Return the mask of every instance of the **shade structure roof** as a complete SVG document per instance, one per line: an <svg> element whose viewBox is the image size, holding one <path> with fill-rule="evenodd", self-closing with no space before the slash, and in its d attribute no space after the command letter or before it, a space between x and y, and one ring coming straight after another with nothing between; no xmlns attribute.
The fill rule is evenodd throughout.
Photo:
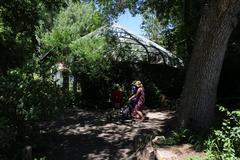
<svg viewBox="0 0 240 160"><path fill-rule="evenodd" d="M110 33L111 36L115 36L117 38L117 42L118 46L128 54L134 56L134 60L137 62L141 62L141 61L158 64L163 64L174 67L179 67L183 66L183 61L178 57L174 54L167 50L163 47L152 41L142 36L138 35L119 25L115 24L111 25L102 27L92 32L85 36L83 37L88 37L97 36L107 32ZM115 54L117 53L112 52Z"/></svg>
<svg viewBox="0 0 240 160"><path fill-rule="evenodd" d="M178 57L177 56L158 44L142 36L138 35L119 25L115 24L112 25L104 26L99 28L92 32L82 37L83 38L89 38L99 36L104 34L106 35L115 37L116 43L116 48L115 48L111 51L110 52L112 53L112 57L116 56L115 57L117 61L123 61L127 60L120 56L118 56L119 52L119 51L123 52L127 55L128 59L129 57L133 57L131 60L134 62L144 62L156 64L164 64L173 67L182 67L183 65L183 61ZM40 58L42 60L49 55L50 52L54 47L51 50ZM115 49L118 48L118 50Z"/></svg>

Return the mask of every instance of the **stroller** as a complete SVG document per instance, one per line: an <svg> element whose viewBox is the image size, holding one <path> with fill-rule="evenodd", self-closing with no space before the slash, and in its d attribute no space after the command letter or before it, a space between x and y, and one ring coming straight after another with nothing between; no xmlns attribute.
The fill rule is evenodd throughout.
<svg viewBox="0 0 240 160"><path fill-rule="evenodd" d="M134 107L131 103L128 103L120 109L120 111L122 119L132 119L132 114Z"/></svg>
<svg viewBox="0 0 240 160"><path fill-rule="evenodd" d="M119 87L115 87L111 94L111 98L114 106L112 111L108 114L106 118L109 120L114 119L112 118L117 118L119 120L124 121L122 120L132 119L132 113L134 108L134 104L133 101L124 105L123 104L124 95L122 91L119 90ZM134 85L132 85L131 90L131 95L135 94L137 90L137 87Z"/></svg>
<svg viewBox="0 0 240 160"><path fill-rule="evenodd" d="M127 120L131 120L132 118L132 112L134 108L134 106L132 104L128 103L127 104L122 106L122 107L115 109L108 114L107 115L106 117L108 121L109 120L116 119L122 121Z"/></svg>

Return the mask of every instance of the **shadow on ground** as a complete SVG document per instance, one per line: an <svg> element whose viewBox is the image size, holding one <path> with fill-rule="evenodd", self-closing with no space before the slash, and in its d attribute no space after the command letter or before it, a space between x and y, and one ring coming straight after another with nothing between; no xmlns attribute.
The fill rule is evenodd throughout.
<svg viewBox="0 0 240 160"><path fill-rule="evenodd" d="M91 160L89 159L98 160L112 160L127 159L137 150L144 147L144 145L156 135L159 135L162 131L165 121L173 117L173 112L167 111L163 112L153 111L148 111L146 115L149 119L142 123L138 123L130 121L118 122L120 121L110 121L106 119L106 113L93 112L79 109L75 109L66 114L55 121L43 123L40 126L41 130L39 140L42 144L37 147L38 152L41 152L42 156L46 156L48 160Z"/></svg>

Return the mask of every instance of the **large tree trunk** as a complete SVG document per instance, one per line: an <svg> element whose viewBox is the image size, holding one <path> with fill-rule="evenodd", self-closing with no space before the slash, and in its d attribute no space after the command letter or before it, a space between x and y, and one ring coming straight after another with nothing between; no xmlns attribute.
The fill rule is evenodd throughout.
<svg viewBox="0 0 240 160"><path fill-rule="evenodd" d="M203 9L203 13L199 23L196 40L194 46L192 56L189 64L184 86L183 91L181 97L181 108L179 109L180 115L180 123L181 127L192 127L195 129L207 130L210 127L214 119L214 115L216 103L217 88L221 70L225 52L227 47L227 43L230 35L233 29L237 22L237 14L240 9L240 0L209 0L210 2L205 4Z"/></svg>

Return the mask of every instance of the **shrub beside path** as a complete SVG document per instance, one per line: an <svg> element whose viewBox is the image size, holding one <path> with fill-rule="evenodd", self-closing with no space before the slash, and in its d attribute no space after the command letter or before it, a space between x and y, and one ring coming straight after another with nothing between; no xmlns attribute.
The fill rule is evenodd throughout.
<svg viewBox="0 0 240 160"><path fill-rule="evenodd" d="M106 113L88 111L81 109L74 109L58 119L54 121L43 123L40 126L41 130L39 140L41 143L38 148L42 155L40 156L46 156L48 160L116 160L137 159L136 156L139 156L138 159L146 159L148 157L140 155L147 148L146 145L157 136L161 135L166 122L170 120L174 117L174 111L165 111L149 110L145 113L149 119L141 123L138 123L129 121L121 122L113 120L106 120ZM154 149L159 159L173 159L180 160L190 156L198 155L198 153L194 151L191 145L187 144L183 144L182 146L167 146L160 148Z"/></svg>

